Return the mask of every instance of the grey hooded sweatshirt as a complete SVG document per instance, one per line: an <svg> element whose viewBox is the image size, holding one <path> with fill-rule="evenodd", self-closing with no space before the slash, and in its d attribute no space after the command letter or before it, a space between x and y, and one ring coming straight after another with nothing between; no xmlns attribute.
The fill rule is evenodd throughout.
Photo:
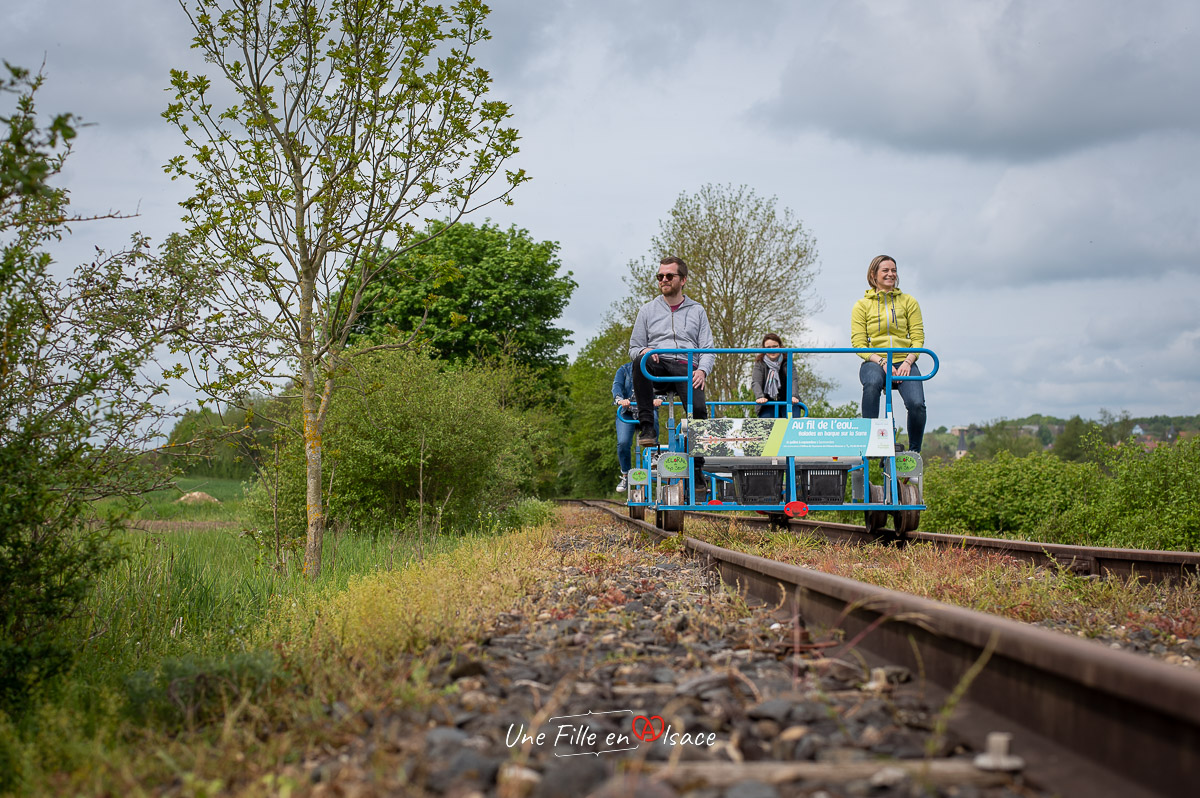
<svg viewBox="0 0 1200 798"><path fill-rule="evenodd" d="M643 349L678 348L694 349L699 348L714 348L713 339L706 311L695 301L685 296L681 305L677 310L673 311L661 295L641 307L634 323L629 344L630 359L635 360ZM711 352L694 357L694 369L703 370L707 376L712 373L715 357ZM663 356L686 361L686 353L677 353Z"/></svg>

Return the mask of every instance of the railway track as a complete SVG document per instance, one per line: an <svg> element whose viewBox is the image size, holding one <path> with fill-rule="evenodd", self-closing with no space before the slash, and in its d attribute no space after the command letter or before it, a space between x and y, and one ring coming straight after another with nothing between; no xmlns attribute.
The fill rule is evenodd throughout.
<svg viewBox="0 0 1200 798"><path fill-rule="evenodd" d="M1200 574L1200 553L1093 547L917 531L909 534L910 541L930 543L941 548L964 548L1007 555L1039 565L1056 565L1082 575L1113 575L1123 577L1135 575L1156 582L1180 582ZM773 521L765 517L739 516L739 523L754 526L778 525L782 522L833 542L870 543L874 540L863 526L807 519L778 519ZM729 521L728 513L690 512L686 515L713 520ZM626 505L605 501L606 506L624 509Z"/></svg>
<svg viewBox="0 0 1200 798"><path fill-rule="evenodd" d="M813 629L843 628L848 643L843 657L862 657L864 665L898 664L920 674L929 690L950 696L965 686L964 675L973 674L953 723L957 731L982 750L989 732L1011 732L1029 780L1037 786L1066 795L1111 796L1193 795L1200 780L1200 678L1185 670L1015 622L846 579L724 549L690 538L683 538L688 551L710 563L727 583ZM1194 572L1200 556L1146 558L1147 553L1060 547L978 538L925 534L917 537L940 545L983 546L1018 556L1047 557L1075 567L1172 579ZM624 506L605 502L584 502L657 536L670 536L650 524L626 517ZM865 532L850 525L800 522L805 526L844 540Z"/></svg>

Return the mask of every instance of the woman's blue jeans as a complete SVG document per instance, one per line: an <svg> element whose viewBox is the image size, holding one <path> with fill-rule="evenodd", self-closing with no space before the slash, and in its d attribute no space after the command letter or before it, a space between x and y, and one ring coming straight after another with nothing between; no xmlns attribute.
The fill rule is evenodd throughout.
<svg viewBox="0 0 1200 798"><path fill-rule="evenodd" d="M756 407L756 413L758 418L786 418L786 406L763 404ZM803 414L803 409L799 403L793 401L792 406L793 418L800 418ZM778 398L771 401L782 401Z"/></svg>
<svg viewBox="0 0 1200 798"><path fill-rule="evenodd" d="M637 423L630 424L617 419L616 424L616 429L618 457L621 473L627 473L631 467L631 446L639 428ZM653 423L656 435L658 431L658 420L656 411ZM627 416L629 411L625 411Z"/></svg>
<svg viewBox="0 0 1200 798"><path fill-rule="evenodd" d="M916 452L921 450L927 415L922 382L913 380L896 381L893 376L893 385L898 391L907 410L907 427L909 434L909 449ZM862 418L878 418L882 393L885 383L885 374L881 365L865 360L860 368L859 377L863 387L862 405ZM915 363L910 368L912 376L920 376L921 372Z"/></svg>

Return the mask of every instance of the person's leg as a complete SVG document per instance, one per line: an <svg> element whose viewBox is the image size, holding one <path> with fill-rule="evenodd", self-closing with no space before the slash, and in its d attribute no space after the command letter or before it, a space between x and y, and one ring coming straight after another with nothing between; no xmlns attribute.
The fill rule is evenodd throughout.
<svg viewBox="0 0 1200 798"><path fill-rule="evenodd" d="M631 446L638 425L630 424L617 420L616 425L616 432L619 467L623 475L631 469Z"/></svg>
<svg viewBox="0 0 1200 798"><path fill-rule="evenodd" d="M761 405L757 405L756 412L758 418L775 418L775 408L766 404Z"/></svg>
<svg viewBox="0 0 1200 798"><path fill-rule="evenodd" d="M881 394L885 383L885 377L882 366L865 360L860 368L859 378L863 388L861 408L861 414L863 418L877 418L879 414Z"/></svg>
<svg viewBox="0 0 1200 798"><path fill-rule="evenodd" d="M905 406L907 411L907 423L909 435L909 449L916 452L920 452L923 441L923 436L926 424L927 414L922 382L905 380L898 383L898 390ZM921 372L914 363L911 368L911 375L920 376Z"/></svg>

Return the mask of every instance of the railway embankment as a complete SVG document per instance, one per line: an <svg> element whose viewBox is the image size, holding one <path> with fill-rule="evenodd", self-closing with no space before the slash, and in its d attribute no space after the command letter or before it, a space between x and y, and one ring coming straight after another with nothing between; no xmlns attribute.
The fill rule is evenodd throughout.
<svg viewBox="0 0 1200 798"><path fill-rule="evenodd" d="M421 709L351 713L345 705L328 710L359 733L296 766L308 782L342 791L353 785L380 792L400 788L434 794L527 796L660 795L728 796L859 795L1031 796L1041 794L1022 784L1020 772L982 769L946 722L956 707L924 693L919 675L906 668L865 668L853 644L834 633L820 638L778 618L770 606L750 607L699 560L681 555L672 544L660 545L597 510L566 506L560 510L560 529L544 556L546 578L513 607L497 608L478 641L446 652L429 676L439 698Z"/></svg>

